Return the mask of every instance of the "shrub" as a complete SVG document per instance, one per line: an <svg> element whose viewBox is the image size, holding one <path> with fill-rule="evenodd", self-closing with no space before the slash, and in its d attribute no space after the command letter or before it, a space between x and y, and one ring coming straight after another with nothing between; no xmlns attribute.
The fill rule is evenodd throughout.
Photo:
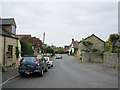
<svg viewBox="0 0 120 90"><path fill-rule="evenodd" d="M22 50L21 56L28 55L33 55L33 52L32 45L27 42L23 40L20 40L21 46L21 52Z"/></svg>

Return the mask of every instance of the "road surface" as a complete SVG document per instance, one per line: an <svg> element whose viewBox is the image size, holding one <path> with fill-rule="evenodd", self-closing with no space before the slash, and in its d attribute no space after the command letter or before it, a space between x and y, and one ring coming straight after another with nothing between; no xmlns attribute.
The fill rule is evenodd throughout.
<svg viewBox="0 0 120 90"><path fill-rule="evenodd" d="M53 67L47 72L45 72L43 77L40 77L36 75L33 75L25 77L18 77L10 81L3 85L3 88L118 88L118 79L117 77L103 72L98 72L100 71L93 70L89 68L84 65L78 63L78 62L74 57L66 55L63 55L63 59L58 59L54 60L54 67Z"/></svg>

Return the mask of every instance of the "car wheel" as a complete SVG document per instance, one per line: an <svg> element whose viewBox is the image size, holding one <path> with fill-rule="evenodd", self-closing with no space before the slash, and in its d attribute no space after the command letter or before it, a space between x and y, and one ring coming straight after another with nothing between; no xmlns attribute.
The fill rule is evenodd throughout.
<svg viewBox="0 0 120 90"><path fill-rule="evenodd" d="M47 68L50 69L50 66Z"/></svg>
<svg viewBox="0 0 120 90"><path fill-rule="evenodd" d="M20 73L20 76L23 77L24 77L25 74L24 73Z"/></svg>
<svg viewBox="0 0 120 90"><path fill-rule="evenodd" d="M50 66L53 67L53 64Z"/></svg>
<svg viewBox="0 0 120 90"><path fill-rule="evenodd" d="M40 73L40 76L43 76L44 74L43 68Z"/></svg>
<svg viewBox="0 0 120 90"><path fill-rule="evenodd" d="M46 73L48 70L48 65L45 70Z"/></svg>

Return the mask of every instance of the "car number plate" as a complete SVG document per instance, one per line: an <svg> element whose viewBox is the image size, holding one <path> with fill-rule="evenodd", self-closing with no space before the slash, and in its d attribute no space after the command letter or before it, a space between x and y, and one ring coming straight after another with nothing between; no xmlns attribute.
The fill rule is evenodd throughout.
<svg viewBox="0 0 120 90"><path fill-rule="evenodd" d="M28 74L33 73L31 72L24 72Z"/></svg>

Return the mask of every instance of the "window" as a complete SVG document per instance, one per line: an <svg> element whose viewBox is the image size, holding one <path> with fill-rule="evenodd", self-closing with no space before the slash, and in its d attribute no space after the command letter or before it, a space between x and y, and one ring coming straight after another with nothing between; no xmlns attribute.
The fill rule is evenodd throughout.
<svg viewBox="0 0 120 90"><path fill-rule="evenodd" d="M23 62L30 62L31 61L36 62L37 60L37 58L35 57L24 57L22 61Z"/></svg>
<svg viewBox="0 0 120 90"><path fill-rule="evenodd" d="M13 45L8 45L8 49L9 55L8 53L8 58L12 58L13 56Z"/></svg>
<svg viewBox="0 0 120 90"><path fill-rule="evenodd" d="M12 25L12 33L15 34L16 34L16 29L14 25Z"/></svg>

